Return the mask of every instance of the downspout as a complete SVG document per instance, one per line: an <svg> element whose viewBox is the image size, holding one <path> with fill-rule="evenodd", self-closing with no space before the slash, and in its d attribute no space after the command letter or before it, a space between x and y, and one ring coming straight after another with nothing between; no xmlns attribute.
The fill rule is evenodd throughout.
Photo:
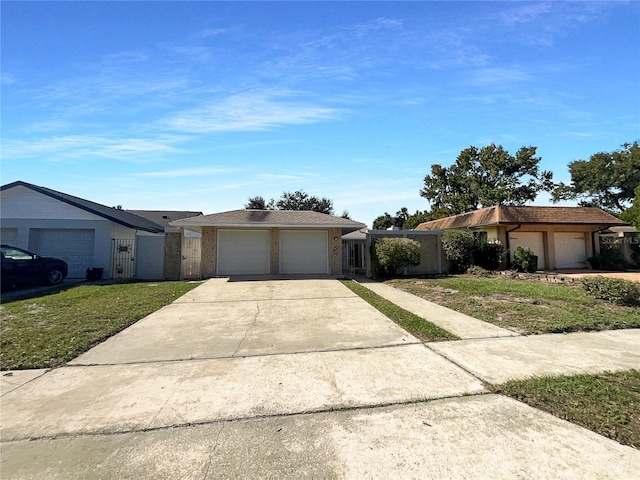
<svg viewBox="0 0 640 480"><path fill-rule="evenodd" d="M510 233L517 230L521 228L522 224L518 224L517 226L510 230L507 230L505 233L506 250L507 256L507 267L510 268L511 266L511 262L510 257L511 259L510 250L509 233Z"/></svg>

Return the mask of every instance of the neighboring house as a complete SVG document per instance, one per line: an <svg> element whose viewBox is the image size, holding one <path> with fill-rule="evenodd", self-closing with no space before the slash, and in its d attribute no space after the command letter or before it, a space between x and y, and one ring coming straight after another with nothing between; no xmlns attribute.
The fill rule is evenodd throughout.
<svg viewBox="0 0 640 480"><path fill-rule="evenodd" d="M126 210L129 212L159 224L164 228L165 235L161 244L149 245L144 251L140 250L137 258L147 257L156 259L152 270L137 272L145 278L152 278L165 279L167 270L171 271L174 265L166 260L173 259L180 262L181 273L179 278L186 279L200 279L201 246L200 233L184 230L184 236L179 228L170 226L170 222L185 218L200 216L203 212L189 211L130 210ZM175 254L176 248L182 252L181 256L177 259Z"/></svg>
<svg viewBox="0 0 640 480"><path fill-rule="evenodd" d="M600 243L601 247L616 248L622 253L628 263L632 265L640 266L640 231L636 228L632 226L620 226L616 227L612 227L604 231L600 235Z"/></svg>
<svg viewBox="0 0 640 480"><path fill-rule="evenodd" d="M151 251L152 245L157 246L163 242L164 226L126 211L106 206L47 188L20 181L0 186L0 230L2 243L26 249L41 255L61 258L69 264L69 278L83 278L90 267L103 268L103 278L130 278L134 277L156 279L162 278L163 257L136 259L135 252ZM154 273L148 277L147 272Z"/></svg>
<svg viewBox="0 0 640 480"><path fill-rule="evenodd" d="M171 222L171 226L201 232L201 276L205 278L230 275L265 275L269 274L342 275L342 235L363 228L364 224L342 218L311 211L249 210L236 210L226 212L183 219ZM173 266L168 274L172 279L180 275L178 258L167 260Z"/></svg>
<svg viewBox="0 0 640 480"><path fill-rule="evenodd" d="M588 268L587 258L599 251L598 233L610 227L627 225L626 223L598 208L586 207L493 206L475 211L422 223L415 230L434 230L467 229L477 232L488 240L498 240L503 243L512 261L514 252L517 246L530 247L538 257L538 269L551 269Z"/></svg>

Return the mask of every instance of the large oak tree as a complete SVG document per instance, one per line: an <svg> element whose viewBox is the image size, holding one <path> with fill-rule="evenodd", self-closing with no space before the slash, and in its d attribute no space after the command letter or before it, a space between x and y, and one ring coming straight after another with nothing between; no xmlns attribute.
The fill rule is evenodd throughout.
<svg viewBox="0 0 640 480"><path fill-rule="evenodd" d="M597 206L618 215L627 208L635 197L634 191L640 184L640 146L637 142L623 144L621 149L610 153L604 152L595 153L587 160L577 160L569 163L569 169L571 176L571 183L567 185L562 183L558 184L553 192L553 198L554 202L565 200L579 200L580 205L589 206Z"/></svg>
<svg viewBox="0 0 640 480"><path fill-rule="evenodd" d="M536 156L536 147L522 147L513 156L501 146L491 145L481 148L471 146L461 151L456 160L450 167L444 167L438 164L431 165L431 174L424 178L424 187L419 194L432 203L432 212L437 212L439 218L444 216L462 213L494 205L523 205L534 200L539 192L553 190L552 172L540 170L539 165L541 158Z"/></svg>

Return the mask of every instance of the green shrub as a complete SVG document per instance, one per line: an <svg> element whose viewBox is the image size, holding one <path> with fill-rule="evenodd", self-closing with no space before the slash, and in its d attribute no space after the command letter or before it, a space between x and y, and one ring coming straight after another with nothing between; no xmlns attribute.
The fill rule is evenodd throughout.
<svg viewBox="0 0 640 480"><path fill-rule="evenodd" d="M593 269L602 270L626 271L627 267L627 262L622 252L616 248L602 248L601 251L588 259L590 264Z"/></svg>
<svg viewBox="0 0 640 480"><path fill-rule="evenodd" d="M382 238L375 243L375 253L383 275L392 276L402 267L419 265L421 260L420 243L414 240L406 238Z"/></svg>
<svg viewBox="0 0 640 480"><path fill-rule="evenodd" d="M374 238L371 245L369 249L371 266L372 273L374 277L383 276L383 270L380 264L376 251L376 246L379 240Z"/></svg>
<svg viewBox="0 0 640 480"><path fill-rule="evenodd" d="M631 254L631 258L633 263L635 267L640 267L640 243L637 243L640 239L640 235L637 235L635 238L636 243L633 242L630 244Z"/></svg>
<svg viewBox="0 0 640 480"><path fill-rule="evenodd" d="M473 250L476 243L473 234L467 230L448 230L443 234L442 241L443 250L451 263L451 267L452 273L464 273L471 266Z"/></svg>
<svg viewBox="0 0 640 480"><path fill-rule="evenodd" d="M504 247L500 241L497 240L493 241L482 241L476 245L473 251L473 264L479 266L486 270L498 270L501 264L504 251Z"/></svg>
<svg viewBox="0 0 640 480"><path fill-rule="evenodd" d="M588 294L595 298L605 300L616 305L633 304L640 301L640 284L626 280L597 276L583 279L582 284Z"/></svg>
<svg viewBox="0 0 640 480"><path fill-rule="evenodd" d="M491 276L491 272L478 265L474 265L470 267L469 267L466 272L468 275L472 275L478 277L489 277Z"/></svg>
<svg viewBox="0 0 640 480"><path fill-rule="evenodd" d="M521 246L517 246L515 252L514 251L513 266L519 271L533 273L537 270L537 266L538 258L530 248L522 248Z"/></svg>

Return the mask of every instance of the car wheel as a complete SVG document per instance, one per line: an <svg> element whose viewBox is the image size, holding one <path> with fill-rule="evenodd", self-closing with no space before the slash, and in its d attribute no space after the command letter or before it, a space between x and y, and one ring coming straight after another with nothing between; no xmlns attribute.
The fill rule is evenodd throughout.
<svg viewBox="0 0 640 480"><path fill-rule="evenodd" d="M53 268L47 272L47 282L51 285L56 285L60 283L61 283L64 278L64 274L63 273L60 269L56 268Z"/></svg>

